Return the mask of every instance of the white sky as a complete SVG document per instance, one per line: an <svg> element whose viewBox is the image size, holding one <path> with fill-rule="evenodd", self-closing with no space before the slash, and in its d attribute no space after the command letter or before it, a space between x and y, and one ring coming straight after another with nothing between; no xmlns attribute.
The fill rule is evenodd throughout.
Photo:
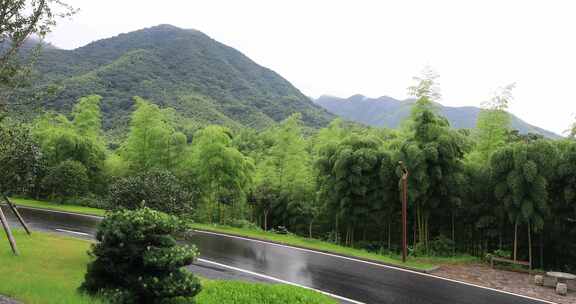
<svg viewBox="0 0 576 304"><path fill-rule="evenodd" d="M465 0L407 0L385 1L351 0L347 1L323 0L163 0L66 0L81 11L70 21L62 21L48 40L57 46L69 49L84 45L94 40L160 24L167 24L200 30L217 40L239 50L258 63L276 71L307 95L314 97L324 94L346 97L358 93L373 97L385 95L404 99L412 78L426 65L432 66L439 74L443 97L441 103L454 106L479 106L496 88L516 81L515 98L510 111L530 123L560 133L567 129L576 114L575 98L571 89L576 79L576 1L544 0L540 1L522 0L477 1Z"/></svg>

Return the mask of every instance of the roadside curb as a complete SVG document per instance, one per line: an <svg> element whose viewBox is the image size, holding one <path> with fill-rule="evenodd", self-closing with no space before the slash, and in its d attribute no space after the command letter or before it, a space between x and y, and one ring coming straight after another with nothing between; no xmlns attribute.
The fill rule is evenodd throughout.
<svg viewBox="0 0 576 304"><path fill-rule="evenodd" d="M326 254L330 254L335 256L339 256L350 259L355 259L361 261L373 263L378 264L385 266L393 267L411 271L423 273L430 274L436 271L440 266L434 266L429 269L420 269L408 266L400 265L389 263L384 262L372 259L350 255L343 254L325 250L321 250L313 248L302 246L294 245L276 241L266 240L268 239L259 238L237 234L206 229L199 229L195 228L192 230L202 232L215 233L235 237L239 237L252 240L257 241L290 247L292 247Z"/></svg>

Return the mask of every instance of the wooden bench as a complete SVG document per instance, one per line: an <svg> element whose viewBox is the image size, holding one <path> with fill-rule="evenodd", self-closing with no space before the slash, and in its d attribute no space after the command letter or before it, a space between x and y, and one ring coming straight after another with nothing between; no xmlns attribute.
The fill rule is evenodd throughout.
<svg viewBox="0 0 576 304"><path fill-rule="evenodd" d="M500 262L514 264L526 266L528 266L530 272L531 274L532 270L531 263L528 261L515 260L504 258L492 256L491 255L490 260L491 268L494 268L494 262Z"/></svg>

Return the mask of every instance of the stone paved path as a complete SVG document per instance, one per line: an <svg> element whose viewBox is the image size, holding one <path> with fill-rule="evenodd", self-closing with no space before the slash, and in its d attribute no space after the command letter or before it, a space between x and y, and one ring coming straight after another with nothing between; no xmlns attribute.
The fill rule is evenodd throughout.
<svg viewBox="0 0 576 304"><path fill-rule="evenodd" d="M0 296L0 304L21 304L21 303L14 300L8 298L1 295Z"/></svg>
<svg viewBox="0 0 576 304"><path fill-rule="evenodd" d="M572 291L566 296L561 296L556 294L554 289L535 285L528 274L501 270L492 269L488 266L484 265L468 264L470 265L446 265L441 267L432 274L443 277L466 282L532 297L563 304L576 304L576 292Z"/></svg>

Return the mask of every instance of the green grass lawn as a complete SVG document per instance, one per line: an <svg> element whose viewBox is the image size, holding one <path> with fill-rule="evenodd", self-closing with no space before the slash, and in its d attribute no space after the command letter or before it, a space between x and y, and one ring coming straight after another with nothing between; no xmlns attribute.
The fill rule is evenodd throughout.
<svg viewBox="0 0 576 304"><path fill-rule="evenodd" d="M436 265L443 264L477 262L478 258L467 255L452 257L419 257L417 258L409 257L407 263L402 263L399 256L394 256L382 255L358 249L342 246L324 241L291 235L284 235L258 230L247 229L216 225L202 224L194 224L195 229L224 233L264 240L316 250L376 261L392 265L402 266L425 271L433 269ZM105 210L93 208L48 202L19 198L14 198L13 201L18 205L71 212L75 212L100 216L104 215Z"/></svg>
<svg viewBox="0 0 576 304"><path fill-rule="evenodd" d="M105 210L94 208L75 205L69 204L60 204L52 202L41 201L29 199L21 198L11 198L11 201L17 205L39 208L70 212L86 214L100 216L104 216Z"/></svg>
<svg viewBox="0 0 576 304"><path fill-rule="evenodd" d="M90 242L35 232L30 237L17 229L14 233L21 256L14 256L11 251L4 232L0 238L0 294L15 298L28 304L53 304L102 303L88 297L79 295L76 290L83 280L89 258L87 252Z"/></svg>
<svg viewBox="0 0 576 304"><path fill-rule="evenodd" d="M8 296L29 304L104 304L95 299L79 294L76 290L83 280L89 258L87 252L91 242L82 240L50 234L35 232L30 237L18 229L14 233L21 255L13 256L4 233L0 236L0 294ZM286 285L270 285L214 280L202 280L203 290L196 298L198 304L226 303L249 304L287 304L291 303L330 304L337 304L333 299L310 290Z"/></svg>
<svg viewBox="0 0 576 304"><path fill-rule="evenodd" d="M210 281L202 280L203 290L196 298L197 304L221 304L225 303L244 304L336 304L336 301L326 296L311 290L308 290L293 286L280 284L269 285L248 283L237 281Z"/></svg>

